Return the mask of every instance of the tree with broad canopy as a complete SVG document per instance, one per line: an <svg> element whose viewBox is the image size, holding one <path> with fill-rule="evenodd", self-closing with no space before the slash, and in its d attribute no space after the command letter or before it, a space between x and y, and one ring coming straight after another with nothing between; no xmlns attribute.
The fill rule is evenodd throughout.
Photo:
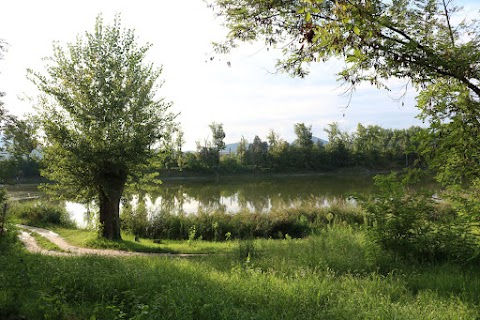
<svg viewBox="0 0 480 320"><path fill-rule="evenodd" d="M29 76L43 94L37 107L41 126L45 134L44 159L45 168L41 174L56 183L49 188L57 191L62 197L77 200L97 200L99 207L99 218L102 236L109 239L121 239L119 212L120 201L126 184L143 179L156 152L155 148L164 137L164 129L170 125L174 117L168 110L171 104L156 97L161 70L144 61L150 45L138 46L133 30L122 28L120 17L116 16L112 25L104 25L103 20L99 15L93 31L77 37L76 42L68 44L65 48L56 43L53 47L53 56L47 60L46 75L29 69Z"/></svg>

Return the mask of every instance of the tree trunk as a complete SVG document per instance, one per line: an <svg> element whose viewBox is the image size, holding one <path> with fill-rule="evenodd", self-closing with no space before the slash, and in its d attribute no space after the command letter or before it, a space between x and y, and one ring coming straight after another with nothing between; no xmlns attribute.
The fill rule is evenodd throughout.
<svg viewBox="0 0 480 320"><path fill-rule="evenodd" d="M113 179L113 181L107 183L100 187L99 194L99 201L100 221L102 237L114 240L121 240L120 227L120 222L119 213L121 196L122 196L125 183L124 179Z"/></svg>

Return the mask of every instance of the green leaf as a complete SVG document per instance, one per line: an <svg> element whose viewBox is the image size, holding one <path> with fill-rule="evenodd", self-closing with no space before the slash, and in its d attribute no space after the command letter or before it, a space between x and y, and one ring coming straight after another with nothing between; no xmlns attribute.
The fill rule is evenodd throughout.
<svg viewBox="0 0 480 320"><path fill-rule="evenodd" d="M358 61L358 57L354 55L348 55L346 58L346 62L350 62L351 63L356 62Z"/></svg>
<svg viewBox="0 0 480 320"><path fill-rule="evenodd" d="M355 27L354 25L353 30L356 35L360 35L360 30L356 25Z"/></svg>
<svg viewBox="0 0 480 320"><path fill-rule="evenodd" d="M311 20L311 14L312 13L308 12L307 11L306 16L305 18L306 22L310 22Z"/></svg>

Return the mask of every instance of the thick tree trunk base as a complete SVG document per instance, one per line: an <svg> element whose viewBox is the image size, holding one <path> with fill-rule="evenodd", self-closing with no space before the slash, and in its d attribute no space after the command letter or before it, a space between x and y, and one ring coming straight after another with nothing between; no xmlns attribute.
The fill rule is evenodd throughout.
<svg viewBox="0 0 480 320"><path fill-rule="evenodd" d="M118 183L118 184L109 186L108 190L105 190L105 188L99 192L99 201L100 221L101 234L103 238L114 240L121 240L119 211L120 209L120 202L124 187L124 183Z"/></svg>

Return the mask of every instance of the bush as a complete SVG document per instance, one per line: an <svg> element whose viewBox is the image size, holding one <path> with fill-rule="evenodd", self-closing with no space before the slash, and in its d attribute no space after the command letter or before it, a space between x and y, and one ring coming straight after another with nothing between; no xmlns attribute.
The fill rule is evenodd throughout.
<svg viewBox="0 0 480 320"><path fill-rule="evenodd" d="M31 225L42 226L51 224L68 227L74 226L74 223L71 219L69 214L64 207L54 203L43 201L34 201L32 202L15 202L10 205L10 214L18 218L27 224Z"/></svg>
<svg viewBox="0 0 480 320"><path fill-rule="evenodd" d="M364 204L371 216L373 223L371 230L371 235L374 241L384 249L406 258L431 262L450 261L463 264L473 261L476 257L476 253L478 249L477 240L471 230L471 226L467 219L459 215L449 205L437 203L429 193L409 190L402 186L395 174L377 178L377 184L382 191Z"/></svg>

